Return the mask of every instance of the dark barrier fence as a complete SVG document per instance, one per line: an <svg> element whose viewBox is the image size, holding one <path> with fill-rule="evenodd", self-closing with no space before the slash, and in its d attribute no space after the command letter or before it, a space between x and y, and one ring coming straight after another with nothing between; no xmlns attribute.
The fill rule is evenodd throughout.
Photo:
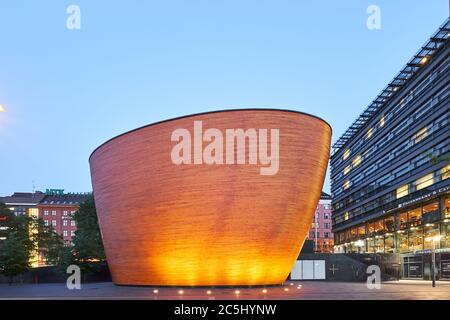
<svg viewBox="0 0 450 320"><path fill-rule="evenodd" d="M395 254L340 254L318 253L301 253L297 260L325 260L325 274L326 276L324 280L316 280L320 281L357 282L365 282L370 274L366 273L369 266L374 265L380 267L382 281L392 281L400 279L400 272L399 255Z"/></svg>
<svg viewBox="0 0 450 320"><path fill-rule="evenodd" d="M32 268L28 271L22 275L17 276L13 278L13 283L25 283L29 284L32 283L36 284L43 283L64 283L71 274L66 274L61 271L58 267L51 266L47 267ZM111 277L107 263L102 263L97 266L96 271L91 273L81 272L81 278L83 283L88 282L104 282L111 281ZM9 283L10 279L7 277L0 275L0 283Z"/></svg>

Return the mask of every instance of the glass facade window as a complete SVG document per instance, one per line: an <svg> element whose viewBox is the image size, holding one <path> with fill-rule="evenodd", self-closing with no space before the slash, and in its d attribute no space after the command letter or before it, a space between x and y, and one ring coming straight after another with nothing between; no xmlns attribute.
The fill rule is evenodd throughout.
<svg viewBox="0 0 450 320"><path fill-rule="evenodd" d="M418 179L415 183L416 191L418 191L432 185L434 182L433 172Z"/></svg>
<svg viewBox="0 0 450 320"><path fill-rule="evenodd" d="M375 233L379 233L384 232L385 228L384 227L384 220L382 219L380 219L374 222L375 226L374 225L375 229Z"/></svg>
<svg viewBox="0 0 450 320"><path fill-rule="evenodd" d="M399 225L401 230L403 230L407 228L408 226L408 216L407 212L401 212L399 216Z"/></svg>
<svg viewBox="0 0 450 320"><path fill-rule="evenodd" d="M343 172L344 176L345 175L349 172L350 172L351 168L351 166L349 165L346 167L345 168Z"/></svg>
<svg viewBox="0 0 450 320"><path fill-rule="evenodd" d="M428 132L427 127L425 127L420 130L414 135L413 140L414 143L418 143L422 140L428 136Z"/></svg>
<svg viewBox="0 0 450 320"><path fill-rule="evenodd" d="M369 128L367 131L366 139L370 139L372 137L373 133L373 128Z"/></svg>
<svg viewBox="0 0 450 320"><path fill-rule="evenodd" d="M348 150L345 150L344 154L343 152L342 160L346 160L350 155L350 149L346 149Z"/></svg>
<svg viewBox="0 0 450 320"><path fill-rule="evenodd" d="M345 190L349 188L351 184L350 181L351 180L348 180L344 182L343 186L343 190Z"/></svg>
<svg viewBox="0 0 450 320"><path fill-rule="evenodd" d="M354 226L351 230L350 235L350 239L353 240L357 238L357 228L355 227Z"/></svg>
<svg viewBox="0 0 450 320"><path fill-rule="evenodd" d="M373 238L368 238L367 241L367 252L370 253L374 253L375 251L375 239Z"/></svg>
<svg viewBox="0 0 450 320"><path fill-rule="evenodd" d="M444 217L446 218L450 218L450 197L447 197L445 200Z"/></svg>
<svg viewBox="0 0 450 320"><path fill-rule="evenodd" d="M385 252L388 253L394 253L395 251L395 244L394 235L389 235L385 236Z"/></svg>
<svg viewBox="0 0 450 320"><path fill-rule="evenodd" d="M441 180L445 180L449 178L450 176L450 165L448 165L440 170Z"/></svg>
<svg viewBox="0 0 450 320"><path fill-rule="evenodd" d="M408 211L408 222L410 227L415 227L420 225L422 216L421 207L419 207L412 210Z"/></svg>
<svg viewBox="0 0 450 320"><path fill-rule="evenodd" d="M395 220L395 216L390 216L386 218L385 219L385 227L388 233L389 232L394 232L396 229Z"/></svg>
<svg viewBox="0 0 450 320"><path fill-rule="evenodd" d="M442 226L442 234L441 243L444 248L450 248L450 223L447 223Z"/></svg>
<svg viewBox="0 0 450 320"><path fill-rule="evenodd" d="M432 238L440 235L440 231L438 226L425 226L424 229L424 248L425 250L429 249L429 250L433 249L433 242ZM438 240L435 243L435 247L436 249L440 248L440 244Z"/></svg>
<svg viewBox="0 0 450 320"><path fill-rule="evenodd" d="M400 253L404 253L409 251L408 246L408 236L406 232L400 232L402 233L397 233L398 244L399 250Z"/></svg>
<svg viewBox="0 0 450 320"><path fill-rule="evenodd" d="M383 115L380 119L380 123L379 124L380 128L384 126L385 122L385 116Z"/></svg>
<svg viewBox="0 0 450 320"><path fill-rule="evenodd" d="M374 240L374 251L377 253L383 253L384 251L384 238L381 236L376 236Z"/></svg>
<svg viewBox="0 0 450 320"><path fill-rule="evenodd" d="M423 250L423 239L422 228L415 228L411 230L410 230L408 234L408 241L409 251L414 251Z"/></svg>
<svg viewBox="0 0 450 320"><path fill-rule="evenodd" d="M357 155L353 160L352 162L352 166L355 167L359 165L361 163L362 159L361 155Z"/></svg>
<svg viewBox="0 0 450 320"><path fill-rule="evenodd" d="M361 225L363 226L359 226L358 229L358 236L361 237L365 236L366 234L366 230L365 225Z"/></svg>
<svg viewBox="0 0 450 320"><path fill-rule="evenodd" d="M435 212L439 210L439 206L438 202L434 202L423 206L423 215L424 215Z"/></svg>
<svg viewBox="0 0 450 320"><path fill-rule="evenodd" d="M368 228L368 235L370 236L374 235L375 231L375 226L374 222L369 222L367 226Z"/></svg>
<svg viewBox="0 0 450 320"><path fill-rule="evenodd" d="M404 186L397 188L396 193L396 197L397 199L405 196L408 195L409 191L408 189L408 185L404 185Z"/></svg>

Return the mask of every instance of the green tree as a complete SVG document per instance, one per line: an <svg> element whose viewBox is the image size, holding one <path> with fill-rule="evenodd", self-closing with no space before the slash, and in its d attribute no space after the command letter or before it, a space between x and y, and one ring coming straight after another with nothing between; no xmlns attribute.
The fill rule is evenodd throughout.
<svg viewBox="0 0 450 320"><path fill-rule="evenodd" d="M97 270L100 262L105 260L105 255L99 227L94 198L90 197L82 204L81 204L79 209L74 215L74 220L76 221L77 227L73 240L74 246L73 251L73 255L77 263L83 271L91 272Z"/></svg>
<svg viewBox="0 0 450 320"><path fill-rule="evenodd" d="M39 252L43 252L49 261L55 263L59 258L63 246L61 238L56 233L51 226L45 226L42 219L33 218L26 215L16 216L3 204L0 204L0 226L4 227L0 232L0 236L6 240L0 240L0 273L8 277L11 285L13 277L24 273L29 269L31 258L34 258Z"/></svg>
<svg viewBox="0 0 450 320"><path fill-rule="evenodd" d="M9 278L9 284L11 285L14 277L27 271L29 267L29 260L33 247L33 243L28 234L29 229L28 225L29 221L28 217L24 216L15 216L4 204L0 204L0 213L1 221L0 226L4 227L1 231L0 236L5 240L0 240L0 274L1 274Z"/></svg>
<svg viewBox="0 0 450 320"><path fill-rule="evenodd" d="M437 156L432 152L428 153L427 152L427 156L430 158L430 162L434 165L438 164L441 162L446 162L450 161L450 153L445 154L443 155Z"/></svg>
<svg viewBox="0 0 450 320"><path fill-rule="evenodd" d="M15 276L25 273L29 267L29 253L26 241L24 241L24 236L17 232L18 231L14 231L9 233L7 238L1 242L0 247L0 273L9 278L9 285L11 285Z"/></svg>
<svg viewBox="0 0 450 320"><path fill-rule="evenodd" d="M66 250L62 236L58 235L51 226L45 226L42 220L40 219L35 222L36 226L35 227L38 231L36 234L37 238L35 240L38 246L37 250L42 254L43 254L47 264L50 265L59 265L61 262L61 258L63 255L63 251Z"/></svg>

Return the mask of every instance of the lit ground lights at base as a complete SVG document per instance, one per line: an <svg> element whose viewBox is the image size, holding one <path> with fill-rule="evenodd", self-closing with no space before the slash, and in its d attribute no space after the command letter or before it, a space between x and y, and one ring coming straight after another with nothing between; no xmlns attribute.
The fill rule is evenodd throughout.
<svg viewBox="0 0 450 320"><path fill-rule="evenodd" d="M165 295L172 296L174 293L180 297L184 296L189 297L193 295L197 297L203 296L209 299L214 298L215 295L223 296L225 293L235 297L237 299L241 298L245 299L249 294L253 295L258 292L265 297L270 297L272 295L284 295L282 296L293 294L302 288L302 284L297 284L290 282L291 283L286 283L280 286L272 286L259 289L255 287L251 288L241 288L237 289L229 288L214 288L203 290L199 288L192 287L184 288L171 288L169 287L165 288L161 287L152 289L153 296L157 297L159 296L164 297Z"/></svg>

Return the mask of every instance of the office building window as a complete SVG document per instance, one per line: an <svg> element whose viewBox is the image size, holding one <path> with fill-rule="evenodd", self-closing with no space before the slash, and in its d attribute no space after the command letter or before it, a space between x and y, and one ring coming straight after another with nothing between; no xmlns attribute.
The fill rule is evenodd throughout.
<svg viewBox="0 0 450 320"><path fill-rule="evenodd" d="M63 211L63 216L67 216L68 215L68 211L66 210Z"/></svg>
<svg viewBox="0 0 450 320"><path fill-rule="evenodd" d="M348 189L351 185L351 184L350 180L347 180L343 185L343 190L344 190Z"/></svg>
<svg viewBox="0 0 450 320"><path fill-rule="evenodd" d="M408 185L408 184L401 187L397 188L396 193L396 197L397 199L405 196L408 195L409 191L408 189Z"/></svg>
<svg viewBox="0 0 450 320"><path fill-rule="evenodd" d="M448 165L440 170L441 180L445 180L449 178L450 176L450 165Z"/></svg>
<svg viewBox="0 0 450 320"><path fill-rule="evenodd" d="M433 172L418 179L415 183L416 189L417 191L425 188L433 184L434 182Z"/></svg>
<svg viewBox="0 0 450 320"><path fill-rule="evenodd" d="M48 210L44 210L44 216L48 216L49 215L49 211Z"/></svg>
<svg viewBox="0 0 450 320"><path fill-rule="evenodd" d="M56 220L52 220L52 226L56 226L57 225L57 221Z"/></svg>
<svg viewBox="0 0 450 320"><path fill-rule="evenodd" d="M71 226L74 226L72 227L76 226L76 221L72 220L71 222Z"/></svg>
<svg viewBox="0 0 450 320"><path fill-rule="evenodd" d="M63 226L68 226L68 220L63 220Z"/></svg>
<svg viewBox="0 0 450 320"><path fill-rule="evenodd" d="M349 157L350 153L350 149L346 149L343 154L342 159L345 160Z"/></svg>
<svg viewBox="0 0 450 320"><path fill-rule="evenodd" d="M362 160L361 155L357 155L353 160L352 162L352 166L355 167L359 165L360 164Z"/></svg>
<svg viewBox="0 0 450 320"><path fill-rule="evenodd" d="M345 175L349 172L350 172L351 168L351 166L349 165L347 166L346 166L343 172L344 176Z"/></svg>
<svg viewBox="0 0 450 320"><path fill-rule="evenodd" d="M371 128L369 128L367 132L366 138L367 140L371 138L373 134L373 129Z"/></svg>
<svg viewBox="0 0 450 320"><path fill-rule="evenodd" d="M52 216L56 216L56 210L52 210Z"/></svg>
<svg viewBox="0 0 450 320"><path fill-rule="evenodd" d="M66 230L63 231L63 236L67 237L68 235L68 231Z"/></svg>
<svg viewBox="0 0 450 320"><path fill-rule="evenodd" d="M49 221L48 220L44 220L44 224L45 226L49 226Z"/></svg>
<svg viewBox="0 0 450 320"><path fill-rule="evenodd" d="M415 134L413 138L413 142L416 144L418 143L428 136L428 132L427 127L424 127Z"/></svg>
<svg viewBox="0 0 450 320"><path fill-rule="evenodd" d="M72 237L75 236L75 231L71 230L71 235Z"/></svg>

